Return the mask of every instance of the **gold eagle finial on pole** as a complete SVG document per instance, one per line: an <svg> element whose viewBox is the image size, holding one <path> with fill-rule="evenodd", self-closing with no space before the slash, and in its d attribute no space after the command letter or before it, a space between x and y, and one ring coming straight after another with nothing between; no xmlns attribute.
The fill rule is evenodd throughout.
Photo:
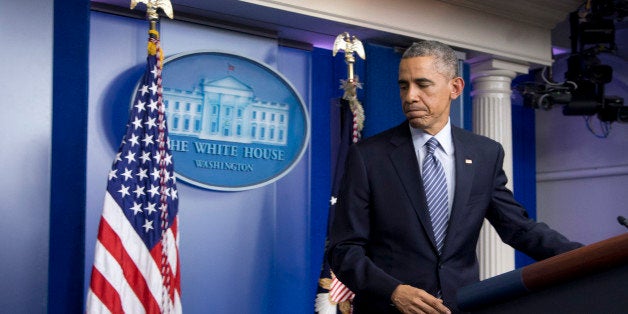
<svg viewBox="0 0 628 314"><path fill-rule="evenodd" d="M364 60L365 58L365 53L363 45L361 41L354 36L350 36L348 32L344 32L337 36L334 42L333 49L333 56L335 56L339 50L344 50L345 54L345 61L348 66L348 81L354 81L354 74L353 65L355 62L354 52L357 53L360 58Z"/></svg>
<svg viewBox="0 0 628 314"><path fill-rule="evenodd" d="M147 18L152 21L153 20L159 20L159 15L157 11L160 7L166 15L171 19L173 19L173 12L172 5L170 0L131 0L130 7L132 9L134 9L138 3L144 3L147 8Z"/></svg>
<svg viewBox="0 0 628 314"><path fill-rule="evenodd" d="M350 36L348 32L344 32L336 37L333 47L333 56L335 56L339 50L344 50L345 54L345 61L348 66L347 70L348 74L347 80L341 80L341 87L344 91L342 98L348 101L353 115L354 128L353 135L353 142L357 142L361 136L361 132L364 125L365 116L363 107L357 98L357 88L363 88L358 78L354 75L354 64L356 60L354 54L355 52L361 59L365 60L365 51L362 42L354 36Z"/></svg>

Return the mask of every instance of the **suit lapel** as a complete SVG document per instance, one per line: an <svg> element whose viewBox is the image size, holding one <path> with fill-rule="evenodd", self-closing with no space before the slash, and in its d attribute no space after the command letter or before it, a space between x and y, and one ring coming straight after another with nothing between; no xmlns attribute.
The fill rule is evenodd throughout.
<svg viewBox="0 0 628 314"><path fill-rule="evenodd" d="M423 191L423 185L418 164L418 160L412 141L411 135L407 123L403 123L401 126L397 127L396 131L391 138L391 143L394 147L390 152L389 156L394 167L410 200L412 206L417 215L419 220L422 225L425 232L430 239L434 248L436 247L434 236L432 229L431 222L427 208L425 195Z"/></svg>
<svg viewBox="0 0 628 314"><path fill-rule="evenodd" d="M449 242L454 237L449 234L464 227L465 217L464 207L468 200L475 171L474 160L474 155L472 151L472 144L464 141L462 131L452 126L452 135L455 152L455 171L456 180L453 204L449 222L448 231L443 250L446 251Z"/></svg>

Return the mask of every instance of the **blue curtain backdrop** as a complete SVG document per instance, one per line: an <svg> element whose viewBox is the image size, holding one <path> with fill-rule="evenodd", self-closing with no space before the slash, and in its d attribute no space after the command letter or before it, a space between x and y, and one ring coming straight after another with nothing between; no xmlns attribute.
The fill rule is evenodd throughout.
<svg viewBox="0 0 628 314"><path fill-rule="evenodd" d="M515 198L526 208L531 218L536 220L536 152L535 129L535 109L524 107L522 97L513 91L512 112L513 159L513 182ZM531 264L534 260L522 252L516 251L515 258L515 266L518 268ZM512 86L516 85L520 82L528 80L533 80L533 76L529 75L518 76L513 82Z"/></svg>
<svg viewBox="0 0 628 314"><path fill-rule="evenodd" d="M333 152L332 147L336 147L334 140L334 130L336 126L332 118L336 116L332 99L341 95L337 89L339 84L335 81L334 68L335 63L330 50L318 48L314 48L312 52L312 105L311 109L312 127L311 149L313 157L310 171L315 174L312 179L311 188L312 195L311 202L311 231L312 237L310 242L311 248L311 266L309 270L309 287L311 311L313 311L314 303L320 270L322 265L324 252L324 245L327 229L328 210L331 187Z"/></svg>
<svg viewBox="0 0 628 314"><path fill-rule="evenodd" d="M366 76L364 80L364 93L366 97L363 103L366 118L363 132L363 136L367 137L376 134L389 128L397 125L406 119L402 112L399 95L398 80L398 66L402 56L391 47L383 46L371 43L367 43L365 47L366 55Z"/></svg>
<svg viewBox="0 0 628 314"><path fill-rule="evenodd" d="M53 71L52 149L51 155L49 245L48 252L48 282L47 309L49 313L80 313L83 308L81 285L84 277L81 271L84 265L84 250L86 179L87 121L88 109L85 105L88 95L88 50L90 17L89 12L89 0L58 1L54 2Z"/></svg>

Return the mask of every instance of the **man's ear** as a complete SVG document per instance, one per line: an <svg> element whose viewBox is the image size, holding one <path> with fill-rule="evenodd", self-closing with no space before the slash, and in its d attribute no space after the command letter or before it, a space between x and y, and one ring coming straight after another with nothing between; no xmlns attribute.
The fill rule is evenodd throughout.
<svg viewBox="0 0 628 314"><path fill-rule="evenodd" d="M453 79L452 79L450 83L451 85L451 98L452 100L457 98L457 97L461 95L464 89L464 85L465 85L464 81L461 77L457 77Z"/></svg>

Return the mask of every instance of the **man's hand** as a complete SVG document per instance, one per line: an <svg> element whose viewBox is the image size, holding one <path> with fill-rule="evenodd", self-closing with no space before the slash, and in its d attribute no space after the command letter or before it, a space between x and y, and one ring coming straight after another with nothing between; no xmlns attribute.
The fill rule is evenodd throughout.
<svg viewBox="0 0 628 314"><path fill-rule="evenodd" d="M397 308L399 310L403 313L451 313L449 309L443 305L443 300L436 298L425 291L408 285L399 285L393 292L391 297L392 301Z"/></svg>

